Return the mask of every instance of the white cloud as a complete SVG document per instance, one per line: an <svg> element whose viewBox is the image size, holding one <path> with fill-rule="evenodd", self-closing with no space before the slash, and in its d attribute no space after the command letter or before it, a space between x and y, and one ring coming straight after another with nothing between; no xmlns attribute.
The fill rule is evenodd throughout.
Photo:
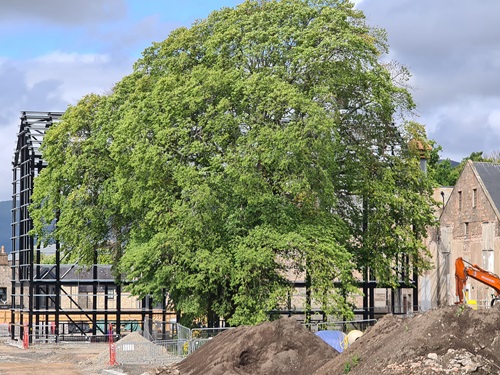
<svg viewBox="0 0 500 375"><path fill-rule="evenodd" d="M12 159L17 139L21 111L65 111L69 104L75 104L85 95L91 93L105 95L126 75L131 73L133 64L141 52L153 42L165 39L173 28L181 26L170 18L165 19L160 16L166 4L144 3L144 16L130 13L133 8L128 0L36 0L6 1L0 0L0 37L3 41L0 59L0 80L2 87L0 94L0 177L3 182L0 186L0 201L11 199ZM155 13L147 11L159 6Z"/></svg>
<svg viewBox="0 0 500 375"><path fill-rule="evenodd" d="M387 29L391 56L404 65L408 66L414 77L411 83L417 88L413 93L419 115L418 121L426 125L428 130L428 135L443 147L443 156L460 160L474 151L482 151L486 154L499 149L500 139L497 122L497 112L500 107L500 93L498 89L500 78L500 28L498 28L498 15L500 11L500 3L496 0L486 0L479 2L472 2L464 0L443 0L439 1L427 0L364 0L358 5L367 17L368 24Z"/></svg>
<svg viewBox="0 0 500 375"><path fill-rule="evenodd" d="M500 99L494 98L469 97L465 96L450 103L441 105L433 110L425 113L418 121L427 125L428 136L432 139L437 140L439 145L443 146L443 157L458 161L469 155L473 152L483 151L486 156L493 151L498 151L500 147L500 111L494 108L499 108Z"/></svg>
<svg viewBox="0 0 500 375"><path fill-rule="evenodd" d="M132 72L133 60L119 57L102 54L90 54L62 53L58 51L53 52L21 63L26 75L27 84L32 87L42 80L50 79L57 80L61 83L61 97L66 103L73 104L86 94L90 93L103 94L107 93L112 87L126 75ZM64 111L66 106L59 109Z"/></svg>
<svg viewBox="0 0 500 375"><path fill-rule="evenodd" d="M13 1L3 0L0 3L0 18L3 24L8 23L30 22L34 19L48 22L52 24L77 26L83 24L91 24L109 20L117 19L125 16L127 9L125 0L74 0L70 1L66 0L17 0Z"/></svg>
<svg viewBox="0 0 500 375"><path fill-rule="evenodd" d="M89 93L106 94L115 84L132 71L132 60L101 54L89 54L63 53L59 51L52 52L29 60L15 61L4 58L0 60L0 80L2 87L0 94L0 107L4 109L0 114L0 177L3 182L0 186L0 201L10 200L12 192L12 174L11 169L13 156L17 140L17 133L19 129L21 111L65 111L69 104L74 104L85 95Z"/></svg>
<svg viewBox="0 0 500 375"><path fill-rule="evenodd" d="M41 56L34 59L35 62L51 64L107 64L110 60L109 56L102 54L79 54L74 52L72 53L67 53L59 51L54 51L47 54Z"/></svg>
<svg viewBox="0 0 500 375"><path fill-rule="evenodd" d="M500 136L500 109L496 109L492 111L491 111L488 116L488 123L495 132L496 134ZM500 149L500 144L499 147Z"/></svg>

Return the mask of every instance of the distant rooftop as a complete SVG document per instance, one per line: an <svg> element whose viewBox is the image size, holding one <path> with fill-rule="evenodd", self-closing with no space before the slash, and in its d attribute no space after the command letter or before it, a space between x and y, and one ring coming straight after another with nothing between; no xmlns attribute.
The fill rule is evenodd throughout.
<svg viewBox="0 0 500 375"><path fill-rule="evenodd" d="M451 165L451 167L455 168L457 166L461 163L453 160L447 159L439 159L438 161L438 165L439 164L447 160L449 160Z"/></svg>
<svg viewBox="0 0 500 375"><path fill-rule="evenodd" d="M492 200L497 209L500 209L500 164L491 163L487 162L472 162L473 166L477 172Z"/></svg>

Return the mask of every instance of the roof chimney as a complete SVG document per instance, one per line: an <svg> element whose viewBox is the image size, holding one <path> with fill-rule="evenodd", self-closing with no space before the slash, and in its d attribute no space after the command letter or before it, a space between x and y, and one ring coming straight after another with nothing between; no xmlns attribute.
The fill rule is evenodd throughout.
<svg viewBox="0 0 500 375"><path fill-rule="evenodd" d="M8 261L8 254L6 253L5 252L4 246L1 246L0 261L0 266L4 266L9 264Z"/></svg>
<svg viewBox="0 0 500 375"><path fill-rule="evenodd" d="M432 149L432 147L423 143L422 141L413 139L415 140L410 141L410 145L419 153L420 157L420 166L423 172L427 174L427 168L428 154Z"/></svg>

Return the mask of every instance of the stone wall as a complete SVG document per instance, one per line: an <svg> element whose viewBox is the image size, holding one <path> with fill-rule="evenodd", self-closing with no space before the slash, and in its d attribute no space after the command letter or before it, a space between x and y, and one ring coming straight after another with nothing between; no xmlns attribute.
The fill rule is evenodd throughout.
<svg viewBox="0 0 500 375"><path fill-rule="evenodd" d="M4 294L2 293L5 292L5 297L2 296L0 299L0 305L10 305L11 281L11 269L8 260L8 255L9 254L5 253L4 246L1 246L0 255L0 294Z"/></svg>

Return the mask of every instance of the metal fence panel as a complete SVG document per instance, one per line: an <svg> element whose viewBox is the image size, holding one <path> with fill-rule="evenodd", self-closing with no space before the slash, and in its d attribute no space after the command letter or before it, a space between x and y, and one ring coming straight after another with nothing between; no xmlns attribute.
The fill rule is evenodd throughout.
<svg viewBox="0 0 500 375"><path fill-rule="evenodd" d="M9 335L9 324L5 323L1 323L0 326L0 337L8 337Z"/></svg>
<svg viewBox="0 0 500 375"><path fill-rule="evenodd" d="M325 322L320 322L316 323L304 324L305 327L312 332L327 330L334 330L341 331L345 333L355 329L356 330L365 331L369 327L374 325L378 321L375 319L371 319L367 320L359 320L347 321Z"/></svg>
<svg viewBox="0 0 500 375"><path fill-rule="evenodd" d="M177 338L180 340L190 340L192 337L192 330L187 327L180 325L182 324L177 324Z"/></svg>
<svg viewBox="0 0 500 375"><path fill-rule="evenodd" d="M115 347L116 353L116 361L120 364L148 364L161 365L179 361L183 359L183 357L177 354L183 350L183 343L178 340L173 340L169 342L165 342L161 345L149 342L129 342L123 343L117 342Z"/></svg>

